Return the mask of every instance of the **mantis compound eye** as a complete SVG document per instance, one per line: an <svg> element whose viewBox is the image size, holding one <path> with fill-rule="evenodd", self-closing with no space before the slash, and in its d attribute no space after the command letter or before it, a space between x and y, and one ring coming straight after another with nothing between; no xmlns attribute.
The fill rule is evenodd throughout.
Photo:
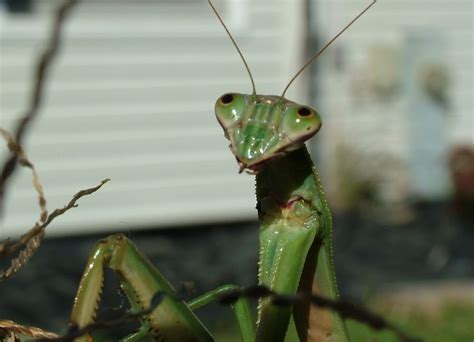
<svg viewBox="0 0 474 342"><path fill-rule="evenodd" d="M302 108L298 109L297 114L300 118L305 118L310 116L313 115L314 110L313 112L310 108L306 107L300 107Z"/></svg>
<svg viewBox="0 0 474 342"><path fill-rule="evenodd" d="M312 108L305 106L301 106L297 106L291 107L286 110L283 117L280 128L283 132L292 142L301 143L308 139L318 132L321 126L321 120L319 114Z"/></svg>
<svg viewBox="0 0 474 342"><path fill-rule="evenodd" d="M228 93L223 95L216 101L215 108L215 112L217 119L225 131L227 129L240 120L245 110L246 106L246 96L242 94Z"/></svg>
<svg viewBox="0 0 474 342"><path fill-rule="evenodd" d="M220 97L220 102L224 105L228 105L234 101L234 97L233 95L229 93L230 94L225 94Z"/></svg>

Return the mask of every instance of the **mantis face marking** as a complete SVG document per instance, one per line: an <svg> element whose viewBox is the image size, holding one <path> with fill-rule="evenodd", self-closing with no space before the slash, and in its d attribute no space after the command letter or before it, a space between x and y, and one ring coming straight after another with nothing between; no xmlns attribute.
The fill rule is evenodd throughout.
<svg viewBox="0 0 474 342"><path fill-rule="evenodd" d="M319 114L313 109L278 96L258 95L251 95L235 93L228 93L223 95L216 101L215 108L216 117L224 130L224 134L230 142L230 147L240 166L240 172L246 169L253 173L257 173L261 168L266 160L283 156L288 152L299 148L310 138L318 132L321 126L321 120Z"/></svg>

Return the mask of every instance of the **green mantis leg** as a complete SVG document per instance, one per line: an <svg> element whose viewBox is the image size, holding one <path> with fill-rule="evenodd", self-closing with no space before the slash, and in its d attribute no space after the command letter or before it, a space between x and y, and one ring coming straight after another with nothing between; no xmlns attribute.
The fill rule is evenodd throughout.
<svg viewBox="0 0 474 342"><path fill-rule="evenodd" d="M153 297L156 293L161 292L168 294L154 310L141 319L141 328L139 332L126 338L125 341L136 341L148 335L157 340L182 341L213 341L212 336L197 318L184 301L176 299L174 289L145 256L141 254L135 246L122 234L117 234L100 241L91 255L79 286L71 316L71 324L76 325L80 328L86 326L94 321L100 298L103 282L103 268L107 266L119 274L122 289L126 294L133 310L138 311L148 308ZM83 336L75 341L85 341L90 340L90 336Z"/></svg>
<svg viewBox="0 0 474 342"><path fill-rule="evenodd" d="M233 310L241 332L241 338L243 342L251 342L255 341L255 324L252 318L252 312L248 300L245 298L239 298L235 303L231 304ZM211 302L217 300L222 296L238 288L236 285L224 285L216 289L206 293L188 302L188 306L194 311L199 308L210 303Z"/></svg>

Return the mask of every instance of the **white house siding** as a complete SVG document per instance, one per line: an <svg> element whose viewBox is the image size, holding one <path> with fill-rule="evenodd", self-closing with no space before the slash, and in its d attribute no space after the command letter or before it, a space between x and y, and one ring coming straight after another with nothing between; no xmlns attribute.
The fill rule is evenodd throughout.
<svg viewBox="0 0 474 342"><path fill-rule="evenodd" d="M377 2L374 7L346 32L318 62L317 86L315 105L321 113L324 121L321 137L314 142L323 146L321 157L324 178L330 195L337 200L342 177L349 173L364 174L368 177L378 178L379 186L383 188L380 194L388 203L405 200L411 196L437 200L449 194L448 174L446 170L447 154L451 147L460 144L474 144L473 85L473 61L474 57L473 34L473 2L469 0L450 1L436 0L425 1L391 0ZM369 2L348 0L312 1L313 30L322 43L330 38ZM444 108L427 99L419 84L423 68L434 64L438 76L446 75L448 82L446 88L449 107ZM341 150L352 154L351 172L341 171ZM418 87L419 95L415 94L413 87Z"/></svg>
<svg viewBox="0 0 474 342"><path fill-rule="evenodd" d="M237 165L213 113L214 103L218 96L229 91L250 92L250 82L238 55L206 1L86 0L79 4L66 24L63 50L52 68L47 88L46 99L37 120L29 130L25 148L36 167L42 180L50 209L64 205L76 191L96 184L106 176L113 180L99 192L81 200L80 207L57 219L48 230L49 235L85 232L115 231L151 227L166 227L255 218L253 177L237 174ZM214 1L250 63L259 92L270 93L281 92L283 85L300 62L303 49L302 40L301 1L243 1ZM1 126L11 130L26 106L32 70L36 56L43 45L50 25L51 13L59 1L34 1L35 9L31 14L11 15L2 7L0 12L1 26L1 85L0 94ZM0 234L0 238L22 233L34 223L38 216L37 202L29 170L21 169L10 185ZM2 161L7 156L2 147Z"/></svg>

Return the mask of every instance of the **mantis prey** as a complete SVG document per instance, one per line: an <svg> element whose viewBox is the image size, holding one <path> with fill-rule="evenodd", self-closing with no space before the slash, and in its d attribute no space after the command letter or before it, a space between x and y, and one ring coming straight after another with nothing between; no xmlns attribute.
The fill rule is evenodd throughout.
<svg viewBox="0 0 474 342"><path fill-rule="evenodd" d="M287 85L281 96L258 95L250 70L239 48L212 3L208 0L211 7L228 34L244 63L251 80L253 89L252 94L225 93L215 103L215 113L240 167L240 172L245 171L256 175L257 210L260 222L260 238L259 283L278 293L291 295L300 292L315 292L330 298L338 298L338 293L333 265L332 238L332 220L317 173L304 143L318 132L321 126L320 116L313 108L287 100L284 96L288 88L306 67L311 63L342 33L376 2L371 3L300 69ZM83 327L93 322L99 301L103 278L103 267L108 266L119 274L122 289L126 294L134 310L139 311L148 307L154 295L159 292L168 293L159 305L142 318L140 331L123 339L128 342L150 337L160 341L213 341L212 336L192 312L234 287L228 284L189 302L176 299L173 295L175 291L154 266L122 235L113 235L99 242L89 259L77 293L71 317L71 324ZM243 341L348 341L349 337L344 322L337 313L306 305L282 306L274 305L269 298L259 300L257 324L253 321L250 306L246 299L240 298L232 305L239 324ZM90 336L81 336L78 340L87 340Z"/></svg>

